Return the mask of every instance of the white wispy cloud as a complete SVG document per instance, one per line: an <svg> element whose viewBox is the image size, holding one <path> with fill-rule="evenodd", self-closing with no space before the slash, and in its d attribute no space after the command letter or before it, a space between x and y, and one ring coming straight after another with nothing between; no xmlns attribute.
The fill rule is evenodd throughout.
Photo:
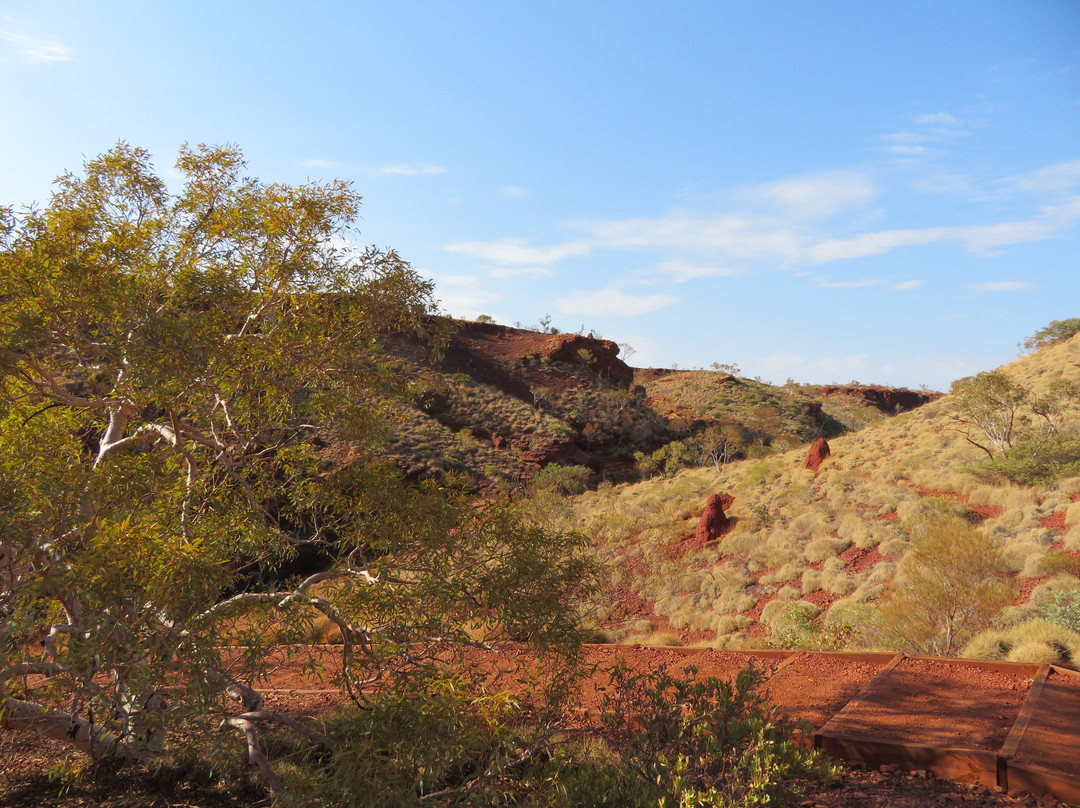
<svg viewBox="0 0 1080 808"><path fill-rule="evenodd" d="M676 283L682 283L690 280L707 277L723 277L741 274L743 270L727 267L676 260L661 262L656 268Z"/></svg>
<svg viewBox="0 0 1080 808"><path fill-rule="evenodd" d="M1068 226L1080 216L1080 197L1076 197L1063 204L1041 208L1038 214L1030 219L981 225L905 229L868 233L845 239L828 239L812 246L808 251L808 258L813 263L822 263L841 259L865 257L885 253L901 247L926 245L946 241L957 241L963 243L969 252L985 254L1004 246L1049 238Z"/></svg>
<svg viewBox="0 0 1080 808"><path fill-rule="evenodd" d="M68 61L72 58L72 49L59 41L30 36L12 27L10 20L5 19L4 24L0 31L0 42L5 43L7 47L3 49L13 52L21 60L40 63Z"/></svg>
<svg viewBox="0 0 1080 808"><path fill-rule="evenodd" d="M544 277L549 276L553 273L549 267L538 266L512 268L502 267L493 269L487 272L488 276L499 279L510 279L520 277Z"/></svg>
<svg viewBox="0 0 1080 808"><path fill-rule="evenodd" d="M527 189L517 186L504 186L500 189L502 193L508 196L515 196L519 197L528 195L529 193Z"/></svg>
<svg viewBox="0 0 1080 808"><path fill-rule="evenodd" d="M756 364L765 374L817 379L830 378L834 381L849 380L859 373L865 371L868 366L868 354L859 354L828 356L812 358L804 355L785 352L779 352L759 359Z"/></svg>
<svg viewBox="0 0 1080 808"><path fill-rule="evenodd" d="M575 222L572 226L585 233L599 246L624 250L647 249L669 249L677 252L745 259L763 259L792 262L797 260L803 247L803 239L798 233L795 225L775 217L753 216L737 214L700 215L674 213L655 217L642 217L602 222Z"/></svg>
<svg viewBox="0 0 1080 808"><path fill-rule="evenodd" d="M900 144L886 146L886 151L903 156L922 156L930 153L932 150L924 146Z"/></svg>
<svg viewBox="0 0 1080 808"><path fill-rule="evenodd" d="M924 158L940 156L943 149L954 143L959 139L970 136L972 127L982 126L985 121L962 120L947 111L918 115L913 120L916 129L884 134L879 137L886 144L883 148L885 152L897 156L902 164L919 165Z"/></svg>
<svg viewBox="0 0 1080 808"><path fill-rule="evenodd" d="M652 312L678 302L678 298L672 295L663 294L649 295L632 295L614 287L590 291L579 291L557 300L557 306L560 312L566 314L580 314L598 316L613 316L632 317Z"/></svg>
<svg viewBox="0 0 1080 808"><path fill-rule="evenodd" d="M930 136L924 133L906 132L901 132L891 133L883 135L881 139L895 143L909 145L925 143L930 140Z"/></svg>
<svg viewBox="0 0 1080 808"><path fill-rule="evenodd" d="M1041 194L1072 190L1080 186L1080 160L1070 162L1060 163L1045 167L1023 174L1011 176L998 181L1002 185L1018 191L1034 194Z"/></svg>
<svg viewBox="0 0 1080 808"><path fill-rule="evenodd" d="M533 246L518 238L445 244L441 249L487 262L503 277L533 273L569 258L587 256L599 250L657 253L652 278L641 282L683 282L696 278L724 276L763 268L793 271L841 260L873 257L901 249L956 241L972 254L992 255L1006 246L1053 238L1080 219L1080 194L1056 195L1057 204L1042 206L1027 216L1008 221L961 225L865 230L866 222L876 220L883 212L873 207L880 190L865 173L852 171L798 176L732 192L727 197L752 207L771 206L776 212L700 212L680 210L656 215L607 220L575 220L564 225L577 236L554 244ZM1058 164L1009 179L1015 186L1033 190L1069 188L1075 177L1080 184L1080 161ZM872 285L868 280L843 281L833 288L855 288ZM917 288L912 281L893 287L898 290ZM828 218L842 212L847 214L834 224Z"/></svg>
<svg viewBox="0 0 1080 808"><path fill-rule="evenodd" d="M915 123L919 125L931 125L960 126L962 122L950 113L946 112L938 112L936 113L929 113L920 115L915 118Z"/></svg>
<svg viewBox="0 0 1080 808"><path fill-rule="evenodd" d="M441 275L425 270L419 270L426 276L433 277L437 285L440 309L454 316L469 318L473 318L482 313L492 303L501 299L502 295L492 289L483 277L472 275Z"/></svg>
<svg viewBox="0 0 1080 808"><path fill-rule="evenodd" d="M954 228L938 228L907 229L867 233L845 239L830 239L817 243L808 249L807 258L812 263L824 263L844 259L865 257L885 253L898 248L907 246L924 245L947 239Z"/></svg>
<svg viewBox="0 0 1080 808"><path fill-rule="evenodd" d="M880 279L862 279L850 281L838 281L834 282L823 280L819 280L814 284L819 288L844 288L848 289L861 288L865 288L879 285L884 282Z"/></svg>
<svg viewBox="0 0 1080 808"><path fill-rule="evenodd" d="M807 356L784 352L780 352L760 359L758 363L765 371L773 373L782 372L786 373L799 369L809 361Z"/></svg>
<svg viewBox="0 0 1080 808"><path fill-rule="evenodd" d="M779 205L788 216L798 219L811 218L827 218L842 210L868 203L878 195L878 190L872 180L864 174L856 171L835 171L823 173L798 176L762 185L756 191L763 198Z"/></svg>
<svg viewBox="0 0 1080 808"><path fill-rule="evenodd" d="M1033 284L1023 281L996 281L969 285L969 288L977 292L1000 292L1019 291L1034 288Z"/></svg>
<svg viewBox="0 0 1080 808"><path fill-rule="evenodd" d="M891 289L895 291L906 291L918 288L924 285L925 281L923 280L908 280L894 285Z"/></svg>
<svg viewBox="0 0 1080 808"><path fill-rule="evenodd" d="M498 264L541 266L551 264L569 257L587 254L594 246L584 241L573 241L565 244L546 247L532 247L525 245L521 239L509 238L493 242L475 241L444 245L442 249L448 252L461 254Z"/></svg>
<svg viewBox="0 0 1080 808"><path fill-rule="evenodd" d="M399 164L383 166L379 171L384 174L404 176L438 174L446 173L447 169L437 165L426 163L412 165L408 164Z"/></svg>

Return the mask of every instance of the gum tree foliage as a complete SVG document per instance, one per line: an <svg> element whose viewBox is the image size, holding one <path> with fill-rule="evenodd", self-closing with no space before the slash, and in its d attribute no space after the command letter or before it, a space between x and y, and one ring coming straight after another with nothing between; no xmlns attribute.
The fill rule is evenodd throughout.
<svg viewBox="0 0 1080 808"><path fill-rule="evenodd" d="M695 439L703 455L712 462L718 473L722 472L722 466L742 453L745 447L744 431L741 425L729 419L724 419L706 429Z"/></svg>
<svg viewBox="0 0 1080 808"><path fill-rule="evenodd" d="M387 689L416 687L430 658L447 656L482 625L499 634L562 647L572 635L567 601L585 584L587 568L575 536L544 534L496 503L479 511L454 491L406 486L376 460L382 407L407 383L382 348L391 335L441 343L431 286L393 252L347 247L360 199L346 182L270 185L245 177L243 155L234 147L184 147L176 164L183 183L174 194L156 174L145 151L122 144L63 177L45 210L0 211L0 727L62 738L91 755L143 760L160 753L170 727L228 724L245 734L249 755L275 791L283 785L260 750L258 729L268 721L292 726L306 744L328 745L332 739L264 709L256 678L268 668L268 644L303 640L316 617L340 632L344 663L328 673L360 704ZM255 572L314 549L325 558L323 571L281 587L255 584ZM226 695L242 705L228 713Z"/></svg>

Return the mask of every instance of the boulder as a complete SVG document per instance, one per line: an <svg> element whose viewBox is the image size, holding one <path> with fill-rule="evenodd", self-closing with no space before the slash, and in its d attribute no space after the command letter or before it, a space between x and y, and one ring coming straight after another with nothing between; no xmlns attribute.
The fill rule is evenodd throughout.
<svg viewBox="0 0 1080 808"><path fill-rule="evenodd" d="M730 522L725 513L725 508L730 507L734 500L733 496L713 493L708 499L695 532L695 539L701 542L713 541L726 533L730 527Z"/></svg>
<svg viewBox="0 0 1080 808"><path fill-rule="evenodd" d="M816 472L824 461L830 456L830 448L828 443L824 437L818 439L812 444L804 461L802 467Z"/></svg>

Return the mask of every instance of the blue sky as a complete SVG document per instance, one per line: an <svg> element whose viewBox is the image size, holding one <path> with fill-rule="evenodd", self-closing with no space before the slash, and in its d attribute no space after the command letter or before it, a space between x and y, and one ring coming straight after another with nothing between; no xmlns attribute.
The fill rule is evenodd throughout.
<svg viewBox="0 0 1080 808"><path fill-rule="evenodd" d="M744 374L782 382L868 382L945 389L952 380L1011 360L1018 341L1051 321L1080 314L1080 2L1006 2L506 2L65 2L0 2L0 203L46 203L52 179L122 139L151 151L161 172L169 171L181 143L239 143L252 173L269 182L348 177L365 199L357 241L394 248L434 281L446 312L532 326L547 314L558 329L592 331L635 347L630 364L689 368L736 362Z"/></svg>

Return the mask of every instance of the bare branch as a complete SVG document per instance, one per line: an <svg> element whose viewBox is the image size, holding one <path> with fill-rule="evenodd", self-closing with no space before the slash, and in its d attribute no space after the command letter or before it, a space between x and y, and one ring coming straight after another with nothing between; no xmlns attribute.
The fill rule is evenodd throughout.
<svg viewBox="0 0 1080 808"><path fill-rule="evenodd" d="M257 728L251 721L239 716L234 716L226 719L222 723L221 727L229 726L241 731L246 737L248 749L248 760L250 764L258 767L263 778L274 795L280 794L284 788L284 782L273 770L268 759L261 749L259 742Z"/></svg>
<svg viewBox="0 0 1080 808"><path fill-rule="evenodd" d="M245 720L257 722L270 722L279 724L292 729L325 748L330 749L332 745L331 739L326 735L310 728L298 721L287 716L269 711L256 710L247 712L237 717Z"/></svg>

